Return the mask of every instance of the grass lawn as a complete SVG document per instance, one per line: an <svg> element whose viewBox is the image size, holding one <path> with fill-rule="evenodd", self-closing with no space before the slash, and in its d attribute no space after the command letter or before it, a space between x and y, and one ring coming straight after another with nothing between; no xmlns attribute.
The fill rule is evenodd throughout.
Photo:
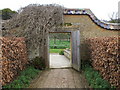
<svg viewBox="0 0 120 90"><path fill-rule="evenodd" d="M56 40L56 42L55 44L53 40L50 40L50 49L61 49L70 48L70 41L64 41Z"/></svg>
<svg viewBox="0 0 120 90"><path fill-rule="evenodd" d="M50 53L59 53L63 50L65 49L50 49Z"/></svg>
<svg viewBox="0 0 120 90"><path fill-rule="evenodd" d="M58 44L63 45L69 45L70 43L70 41L63 41L65 40L59 41L61 40L56 40L56 45L60 45ZM50 45L54 45L54 40L50 40Z"/></svg>

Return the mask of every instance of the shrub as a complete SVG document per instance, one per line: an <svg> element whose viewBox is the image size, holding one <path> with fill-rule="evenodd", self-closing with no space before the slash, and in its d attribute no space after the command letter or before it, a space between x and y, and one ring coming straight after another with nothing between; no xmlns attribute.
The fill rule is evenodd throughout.
<svg viewBox="0 0 120 90"><path fill-rule="evenodd" d="M41 57L37 57L33 59L32 63L35 68L38 69L42 70L45 69L45 60Z"/></svg>
<svg viewBox="0 0 120 90"><path fill-rule="evenodd" d="M118 36L113 36L109 37L101 37L101 38L99 37L86 39L86 44L88 44L88 48L92 64L92 65L94 69L99 71L100 72L102 77L106 80L110 82L109 83L113 86L120 88L120 82L119 84L120 79L119 74L120 76L119 70L120 72L120 65L119 67L120 63L119 61L120 56L119 58L120 54L120 43L117 41L120 41L120 37Z"/></svg>
<svg viewBox="0 0 120 90"><path fill-rule="evenodd" d="M0 51L3 53L0 55L0 64L3 63L1 64L5 67L2 67L2 80L0 80L0 83L2 83L2 85L7 85L5 84L9 83L14 80L14 78L18 75L21 70L23 70L28 62L28 58L27 51L26 47L25 38L19 37L0 37L0 43L1 47Z"/></svg>
<svg viewBox="0 0 120 90"><path fill-rule="evenodd" d="M64 55L64 51L62 49L59 53L59 55Z"/></svg>

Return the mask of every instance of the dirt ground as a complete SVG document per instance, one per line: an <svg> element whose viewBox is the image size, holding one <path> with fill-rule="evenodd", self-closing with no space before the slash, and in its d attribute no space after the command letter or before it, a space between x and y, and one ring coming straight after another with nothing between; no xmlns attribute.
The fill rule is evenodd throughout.
<svg viewBox="0 0 120 90"><path fill-rule="evenodd" d="M40 74L35 80L33 80L29 88L89 88L89 87L85 79L83 74L74 70L75 69L70 68L68 69L53 69L45 70L42 72Z"/></svg>

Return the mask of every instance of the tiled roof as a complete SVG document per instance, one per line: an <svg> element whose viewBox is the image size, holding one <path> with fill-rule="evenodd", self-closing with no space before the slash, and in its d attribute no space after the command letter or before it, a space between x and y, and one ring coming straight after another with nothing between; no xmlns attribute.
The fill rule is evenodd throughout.
<svg viewBox="0 0 120 90"><path fill-rule="evenodd" d="M89 16L92 20L92 21L101 27L109 30L120 30L120 23L110 23L104 22L98 19L93 13L90 9L65 9L64 11L64 15L89 15Z"/></svg>

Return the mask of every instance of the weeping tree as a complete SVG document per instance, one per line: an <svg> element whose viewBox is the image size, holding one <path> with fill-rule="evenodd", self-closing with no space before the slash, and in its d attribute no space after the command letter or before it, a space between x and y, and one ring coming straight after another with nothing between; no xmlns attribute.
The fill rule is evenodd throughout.
<svg viewBox="0 0 120 90"><path fill-rule="evenodd" d="M47 5L40 5L36 4L33 4L29 5L25 7L20 9L17 15L15 16L7 22L4 24L3 25L5 34L4 32L3 34L4 36L8 36L25 37L27 40L27 45L29 53L33 51L30 50L37 49L38 49L37 47L39 47L39 56L41 56L39 57L43 56L44 52L44 45L45 47L47 40L46 42L47 35L49 32L50 31L56 30L59 26L60 29L60 27L63 22L63 14L64 8L62 6L53 4Z"/></svg>

